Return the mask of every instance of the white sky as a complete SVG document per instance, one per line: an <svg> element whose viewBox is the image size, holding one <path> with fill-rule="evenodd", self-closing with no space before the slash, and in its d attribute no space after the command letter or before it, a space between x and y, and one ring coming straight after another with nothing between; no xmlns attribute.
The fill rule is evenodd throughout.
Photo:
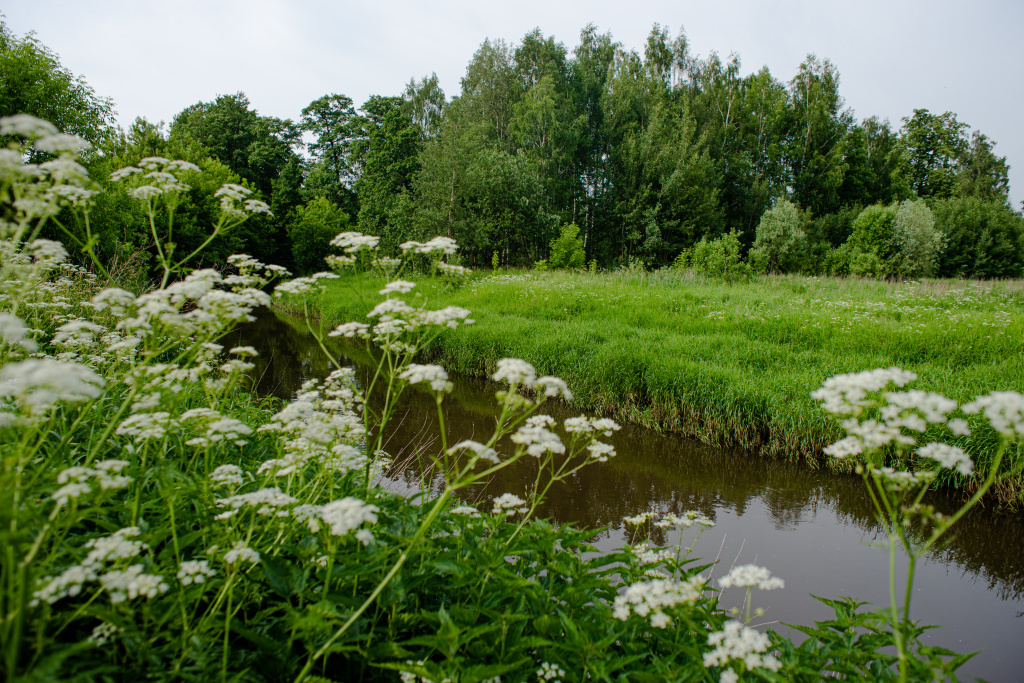
<svg viewBox="0 0 1024 683"><path fill-rule="evenodd" d="M788 82L807 53L832 60L841 75L841 93L858 118L874 115L889 119L896 126L916 108L955 112L960 119L997 142L996 153L1008 158L1013 205L1024 199L1024 134L1020 123L1024 109L1024 3L1019 0L843 0L751 0L517 1L462 0L351 2L340 0L172 0L10 0L2 10L11 29L19 35L33 30L72 72L83 75L99 94L113 97L123 126L140 114L153 121L168 121L185 106L242 90L261 114L296 119L305 105L324 94L341 92L360 104L371 94L398 95L409 80L436 72L448 97L455 94L471 56L486 37L516 43L535 26L573 50L582 27L591 22L628 48L640 51L654 22L667 26L673 34L684 27L695 55L739 53L745 74L767 65L775 77Z"/></svg>

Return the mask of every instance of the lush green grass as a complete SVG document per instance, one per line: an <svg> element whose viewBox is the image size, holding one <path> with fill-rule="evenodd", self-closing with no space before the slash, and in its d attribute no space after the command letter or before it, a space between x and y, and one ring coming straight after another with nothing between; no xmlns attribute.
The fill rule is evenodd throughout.
<svg viewBox="0 0 1024 683"><path fill-rule="evenodd" d="M479 376L490 372L499 357L522 357L543 372L567 379L580 406L650 426L677 431L708 443L740 445L764 454L819 463L821 448L841 436L837 425L811 400L810 393L834 374L895 365L916 372L920 378L913 386L965 401L985 392L1024 389L1024 286L1019 282L982 283L954 281L897 284L853 279L773 277L742 284L699 279L674 271L644 274L481 273L459 291L445 291L424 277L415 291L434 307L456 304L472 310L476 324L440 338L430 354L450 370ZM363 317L379 298L375 292L384 281L347 276L332 282L317 309L326 327ZM964 443L977 454L985 452L992 433L981 430ZM1013 484L1005 482L1003 498L1015 498Z"/></svg>

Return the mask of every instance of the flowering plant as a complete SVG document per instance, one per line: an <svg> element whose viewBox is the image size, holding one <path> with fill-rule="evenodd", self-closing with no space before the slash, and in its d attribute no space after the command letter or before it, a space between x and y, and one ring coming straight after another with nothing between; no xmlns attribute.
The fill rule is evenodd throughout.
<svg viewBox="0 0 1024 683"><path fill-rule="evenodd" d="M453 388L446 370L417 357L441 331L471 324L470 311L454 306L436 310L406 302L416 283L393 277L365 318L322 333L306 322L335 368L322 379L309 380L287 404L263 402L245 390L256 348L222 345L225 333L274 300L302 299L334 274L323 273L278 284L273 299L263 288L288 272L242 254L228 258L229 271L188 270L189 259L152 236L162 271L158 286L140 294L120 288L97 258L87 216L93 186L75 156L84 144L29 116L0 119L0 134L22 136L21 147L0 151L0 637L0 671L6 679L155 677L180 680L375 680L482 681L654 679L815 680L827 669L849 677L892 678L892 657L880 649L894 642L900 647L899 674L933 674L905 644L920 632L904 625L863 639L849 635L873 626L853 602L831 601L838 619L807 631L814 636L799 647L775 632L759 633L750 623L750 591L781 588L781 581L760 567L738 567L718 581L719 588L744 587L749 597L745 622L731 621L683 535L713 525L703 514L642 515L626 520L649 535L633 547L601 557L587 542L594 532L555 526L533 517L542 498L581 468L616 455L609 438L619 426L608 418L576 417L557 422L542 410L547 400L573 398L565 383L518 359L501 359L491 368L501 412L491 435L450 445L441 404ZM443 485L404 499L377 486L387 431L403 391L416 384L436 400L440 425L434 461ZM193 166L151 157L116 173L151 217L169 224ZM892 399L881 423L848 426L858 442L832 448L867 458L914 427L953 410L937 399ZM523 496L506 491L479 508L456 497L520 459L536 463L537 478ZM100 274L71 263L64 245L40 238L40 230L65 207L84 212L83 232L64 230ZM982 412L1010 439L1020 434L1020 406L1013 397L992 395L962 408ZM212 235L267 209L236 185L220 192L222 216ZM326 344L331 336L364 343L376 362L363 385ZM821 399L860 418L869 407L864 394L837 381ZM968 472L966 461L949 447L931 444L917 454ZM349 232L335 240L347 253L368 256L374 239ZM407 249L419 254L451 255L458 245L439 237ZM23 163L30 145L57 158L37 165ZM654 547L654 531L679 533L675 547ZM904 495L912 488L883 484L884 495ZM905 480L872 468L881 483Z"/></svg>

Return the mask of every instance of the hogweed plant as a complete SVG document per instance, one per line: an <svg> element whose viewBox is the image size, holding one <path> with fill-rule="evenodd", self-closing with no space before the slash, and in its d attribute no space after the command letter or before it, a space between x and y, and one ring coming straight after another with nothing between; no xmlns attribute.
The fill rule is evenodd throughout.
<svg viewBox="0 0 1024 683"><path fill-rule="evenodd" d="M894 637L901 682L935 672L949 673L949 663L958 664L962 658L943 659L948 653L921 645L918 637L924 630L910 618L916 565L950 530L955 523L978 504L999 478L1011 477L1021 471L1022 460L1005 469L1001 466L1009 448L1024 436L1024 396L1016 392L994 392L962 405L937 393L903 388L918 377L897 367L833 376L812 394L824 410L842 419L841 425L848 436L823 449L832 458L854 461L856 471L862 476L879 523L888 536L890 607L877 613ZM921 444L928 435L949 440L969 435L972 428L967 417L981 415L997 436L997 445L991 454L985 479L976 485L970 498L951 513L943 514L924 501L940 468L951 470L966 478L975 472L975 462L958 446L934 440ZM900 599L900 580L895 569L900 548L909 561ZM976 428L982 427L981 420L975 418Z"/></svg>
<svg viewBox="0 0 1024 683"><path fill-rule="evenodd" d="M97 258L87 216L94 187L76 157L85 144L30 116L0 119L0 133L23 141L0 153L0 670L5 680L130 679L252 681L428 681L817 680L825 670L851 678L926 678L908 609L894 605L882 630L852 601L830 601L837 619L806 629L812 637L800 645L751 624L750 593L781 586L763 567L737 567L717 583L748 589L744 620L732 620L685 537L713 524L699 513L644 515L629 520L644 538L618 553L600 555L587 543L594 531L555 526L534 516L541 501L581 468L615 456L605 439L619 427L609 419L580 416L557 423L542 411L546 400L572 398L565 383L518 359L502 359L492 368L501 412L487 440L449 443L442 404L453 387L444 368L416 361L439 333L471 323L467 309L408 304L415 283L399 278L405 260L379 256L374 237L347 233L335 240L355 265L390 276L366 318L317 335L326 354L331 334L365 343L377 359L366 380L336 359L328 377L308 381L289 403L259 401L248 391L253 347L222 347L224 335L272 300L264 288L287 272L244 255L231 256L222 269L187 270L196 253L177 255L171 242L175 213L195 166L155 157L115 173L150 215L154 252L163 272L151 292L121 289ZM859 458L895 542L924 553L956 519L923 512L923 476L890 473L876 456L915 428L954 409L930 398L888 398L879 422L866 420L875 407L865 397L904 375L888 375L860 388L836 379L821 397L832 410L857 421L836 452ZM413 385L431 392L438 406L439 446L431 457L442 484L406 499L377 486L386 433L402 394ZM528 458L539 472L525 498L507 491L478 507L460 502L457 494ZM961 408L983 412L1005 439L995 459L1021 431L1020 396L992 395ZM238 185L221 191L223 216L207 237L219 234L266 206ZM71 210L82 219L57 225L91 267L72 264L63 244L39 238L42 229ZM439 278L457 244L439 237L406 250L430 260ZM277 285L277 300L306 297L334 274L322 273ZM959 452L932 444L916 455L970 472ZM934 526L931 537L898 524L907 509ZM678 540L662 548L653 541L674 532ZM900 661L884 652L896 643ZM41 153L54 159L29 165ZM992 484L987 480L967 508Z"/></svg>

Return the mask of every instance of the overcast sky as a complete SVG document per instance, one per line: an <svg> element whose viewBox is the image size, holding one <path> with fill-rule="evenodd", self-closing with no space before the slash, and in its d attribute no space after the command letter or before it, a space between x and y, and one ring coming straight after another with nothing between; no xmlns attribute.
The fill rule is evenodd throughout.
<svg viewBox="0 0 1024 683"><path fill-rule="evenodd" d="M469 59L486 37L516 43L535 26L573 50L582 27L591 22L628 48L640 50L655 21L675 32L684 28L695 55L739 53L745 74L767 65L776 78L788 82L808 52L833 61L841 76L841 93L858 118L877 115L896 125L916 108L955 112L959 119L996 141L996 153L1008 158L1012 199L1017 208L1024 197L1024 39L1024 3L1020 0L869 0L834 2L827 0L680 0L588 1L382 0L376 2L252 0L13 0L2 10L11 29L18 35L31 31L100 94L113 97L122 126L139 116L168 121L185 106L242 90L261 114L296 119L309 102L327 93L347 94L359 105L369 94L398 95L409 80L436 72L447 95L455 95Z"/></svg>

